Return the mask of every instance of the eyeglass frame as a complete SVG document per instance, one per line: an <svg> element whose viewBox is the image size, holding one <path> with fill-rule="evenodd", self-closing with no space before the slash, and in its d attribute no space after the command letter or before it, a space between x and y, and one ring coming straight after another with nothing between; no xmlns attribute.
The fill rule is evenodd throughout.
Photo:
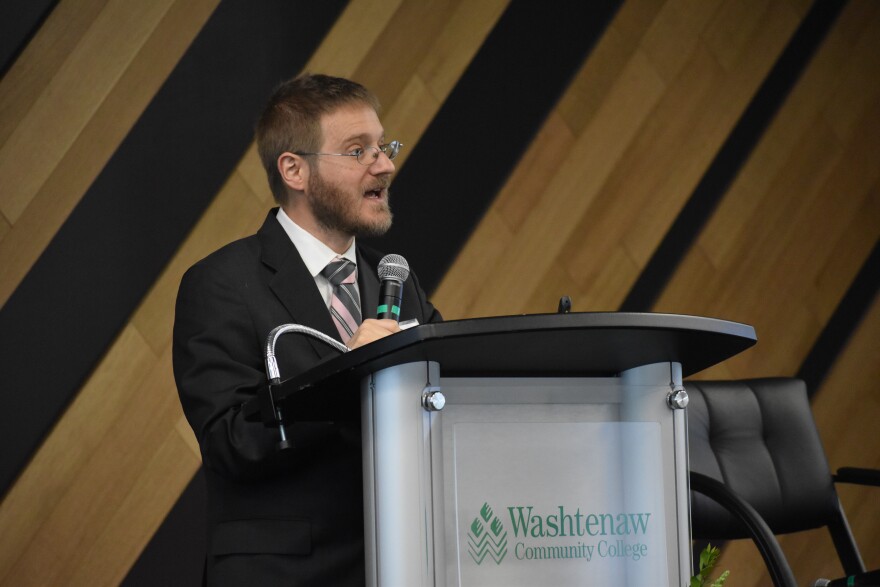
<svg viewBox="0 0 880 587"><path fill-rule="evenodd" d="M373 146L364 148L355 149L355 152L349 153L334 153L312 152L294 152L295 155L304 156L318 155L355 157L357 162L364 166L370 166L378 160L380 152L385 154L391 160L395 159L404 145L398 141L394 140L380 147ZM361 161L361 156L368 152L374 153L374 157L372 161L365 163Z"/></svg>

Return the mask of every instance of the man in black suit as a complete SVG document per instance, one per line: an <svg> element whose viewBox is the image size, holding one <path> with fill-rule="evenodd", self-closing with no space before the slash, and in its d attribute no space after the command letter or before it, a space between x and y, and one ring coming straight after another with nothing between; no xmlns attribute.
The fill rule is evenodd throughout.
<svg viewBox="0 0 880 587"><path fill-rule="evenodd" d="M201 446L208 496L208 548L205 576L209 585L363 585L364 579L362 469L359 421L296 422L296 414L286 414L292 448L278 451L278 432L258 422L245 422L240 409L265 384L264 349L268 333L279 324L294 323L312 327L355 348L399 331L396 320L375 320L379 286L376 269L380 254L354 241L357 236L380 236L391 226L388 192L399 142L386 142L375 96L360 85L348 80L320 75L304 75L282 84L271 97L257 125L257 144L278 208L272 210L257 234L227 245L191 267L182 280L177 301L173 345L174 372L183 408ZM290 378L339 353L324 343L305 335L289 334L279 340L276 353L282 378ZM441 320L412 273L404 286L400 320L415 318L421 323ZM356 266L346 294L324 267L333 262L346 273Z"/></svg>

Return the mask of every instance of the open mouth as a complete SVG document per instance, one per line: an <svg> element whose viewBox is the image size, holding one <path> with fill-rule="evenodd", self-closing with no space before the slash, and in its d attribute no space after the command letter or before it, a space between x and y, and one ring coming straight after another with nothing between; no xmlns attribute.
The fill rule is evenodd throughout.
<svg viewBox="0 0 880 587"><path fill-rule="evenodd" d="M382 199L386 188L382 187L378 187L371 190L365 191L364 196L368 199Z"/></svg>

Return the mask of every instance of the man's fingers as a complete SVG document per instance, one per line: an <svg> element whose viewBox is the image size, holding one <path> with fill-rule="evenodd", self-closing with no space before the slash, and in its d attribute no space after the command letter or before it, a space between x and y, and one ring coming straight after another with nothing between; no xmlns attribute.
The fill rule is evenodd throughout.
<svg viewBox="0 0 880 587"><path fill-rule="evenodd" d="M366 319L363 322L348 342L349 348L354 349L389 335L400 331L399 325L395 320L389 319Z"/></svg>

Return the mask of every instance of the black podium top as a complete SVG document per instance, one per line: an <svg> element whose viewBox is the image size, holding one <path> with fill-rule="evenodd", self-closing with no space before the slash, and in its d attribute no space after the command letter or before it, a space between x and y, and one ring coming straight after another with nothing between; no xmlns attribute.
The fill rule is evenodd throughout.
<svg viewBox="0 0 880 587"><path fill-rule="evenodd" d="M421 325L382 339L326 361L272 389L272 395L277 405L295 404L293 413L311 412L316 400L323 404L344 401L342 394L352 403L351 390L364 375L392 366L417 361L437 361L443 377L487 377L614 376L627 369L658 362L679 362L684 378L731 357L756 344L755 328L744 324L711 318L673 314L597 312L592 313L544 314L480 318ZM260 419L267 393L243 406L247 419Z"/></svg>

